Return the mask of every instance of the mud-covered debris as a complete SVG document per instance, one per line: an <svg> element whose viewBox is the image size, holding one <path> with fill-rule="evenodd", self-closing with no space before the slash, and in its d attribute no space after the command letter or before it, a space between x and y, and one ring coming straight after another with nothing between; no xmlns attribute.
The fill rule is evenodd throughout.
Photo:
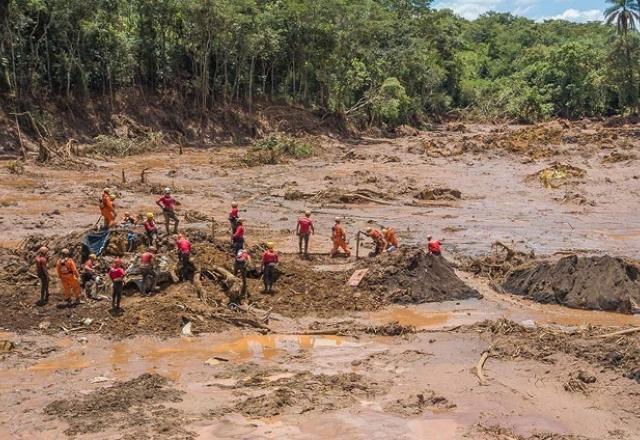
<svg viewBox="0 0 640 440"><path fill-rule="evenodd" d="M461 191L454 189L442 187L436 187L432 188L426 188L418 192L415 196L416 199L423 200L458 200L462 198L462 194Z"/></svg>
<svg viewBox="0 0 640 440"><path fill-rule="evenodd" d="M6 353L11 351L15 348L15 344L11 341L5 340L0 340L0 353Z"/></svg>
<svg viewBox="0 0 640 440"><path fill-rule="evenodd" d="M538 302L559 304L575 308L632 313L635 304L640 303L640 263L606 255L602 256L580 257L573 255L554 261L543 261L512 270L502 286L507 292L528 297Z"/></svg>
<svg viewBox="0 0 640 440"><path fill-rule="evenodd" d="M409 334L417 332L414 326L409 326L401 325L398 321L394 321L383 325L370 327L366 328L366 333L378 335L389 336L401 336L405 334Z"/></svg>
<svg viewBox="0 0 640 440"><path fill-rule="evenodd" d="M425 390L423 392L400 399L398 399L386 405L384 409L385 411L405 416L410 416L422 414L427 409L436 409L443 410L455 408L457 406L449 401L445 397L438 395L432 390Z"/></svg>
<svg viewBox="0 0 640 440"><path fill-rule="evenodd" d="M558 162L554 162L550 166L539 171L535 174L542 185L546 188L558 188L563 185L570 183L574 183L578 182L585 177L587 173L584 169L568 164Z"/></svg>
<svg viewBox="0 0 640 440"><path fill-rule="evenodd" d="M170 387L168 379L156 374L145 373L138 377L125 382L116 382L110 387L100 388L87 395L72 398L53 401L44 408L44 414L58 417L67 422L69 426L65 433L71 436L88 433L96 433L109 429L117 429L121 431L140 430L140 435L154 432L154 424L149 422L157 418L161 410L161 420L165 422L178 421L181 415L181 411L174 409L170 411L162 412L164 408L158 405L169 402L180 402L184 393ZM174 427L176 434L186 434L177 422Z"/></svg>
<svg viewBox="0 0 640 440"><path fill-rule="evenodd" d="M197 223L210 222L212 217L200 211L194 210L187 210L184 215L185 222L190 223Z"/></svg>
<svg viewBox="0 0 640 440"><path fill-rule="evenodd" d="M460 257L458 267L462 270L486 277L493 280L498 280L502 279L514 268L519 266L536 258L533 251L528 251L519 250L514 247L496 240L492 245L492 252L486 256L480 257Z"/></svg>
<svg viewBox="0 0 640 440"><path fill-rule="evenodd" d="M298 200L305 199L309 195L297 189L291 189L284 192L284 199L287 200Z"/></svg>
<svg viewBox="0 0 640 440"><path fill-rule="evenodd" d="M609 154L604 156L601 161L603 163L615 163L628 161L632 161L637 159L637 155L633 153L627 153L616 151L614 151Z"/></svg>
<svg viewBox="0 0 640 440"><path fill-rule="evenodd" d="M458 299L479 298L480 294L457 277L453 269L444 257L430 255L420 248L404 247L393 253L381 255L374 261L368 261L369 271L365 276L360 286L374 291L382 293L389 301L402 304L432 302Z"/></svg>
<svg viewBox="0 0 640 440"><path fill-rule="evenodd" d="M558 198L554 199L557 200L564 204L583 206L596 206L596 202L588 199L584 195L574 191L567 191L562 198Z"/></svg>

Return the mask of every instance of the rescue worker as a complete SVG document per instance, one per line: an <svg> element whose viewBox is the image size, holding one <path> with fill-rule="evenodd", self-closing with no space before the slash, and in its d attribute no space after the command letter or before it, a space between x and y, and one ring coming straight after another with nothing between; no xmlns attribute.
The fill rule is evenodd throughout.
<svg viewBox="0 0 640 440"><path fill-rule="evenodd" d="M164 195L155 202L162 210L164 216L166 232L168 236L170 233L170 224L172 220L174 222L173 233L175 234L177 233L179 221L175 212L175 207L181 205L171 194L171 188L164 188Z"/></svg>
<svg viewBox="0 0 640 440"><path fill-rule="evenodd" d="M96 299L92 293L92 287L94 286L96 279L96 268L95 266L97 258L96 254L90 254L88 258L85 262L82 267L81 282L81 286L84 290L87 298L92 299Z"/></svg>
<svg viewBox="0 0 640 440"><path fill-rule="evenodd" d="M276 269L278 262L279 258L277 252L274 251L274 245L271 241L267 243L267 248L263 254L262 259L262 264L263 280L264 288L263 293L271 293L273 292L272 288L275 281L276 273Z"/></svg>
<svg viewBox="0 0 640 440"><path fill-rule="evenodd" d="M155 256L157 249L153 246L149 246L145 252L140 256L140 271L142 275L142 294L147 295L155 291L156 283L155 260Z"/></svg>
<svg viewBox="0 0 640 440"><path fill-rule="evenodd" d="M427 238L428 240L428 253L431 255L440 256L441 254L441 241L433 238L430 234Z"/></svg>
<svg viewBox="0 0 640 440"><path fill-rule="evenodd" d="M192 246L189 240L183 234L179 234L177 238L176 243L181 272L182 281L186 281L192 278L190 257Z"/></svg>
<svg viewBox="0 0 640 440"><path fill-rule="evenodd" d="M36 272L40 282L40 299L37 305L44 305L48 302L49 296L49 282L50 280L47 268L48 260L48 248L44 246L38 250L38 254L35 258Z"/></svg>
<svg viewBox="0 0 640 440"><path fill-rule="evenodd" d="M343 250L347 259L350 255L350 250L347 242L346 235L345 231L341 224L341 219L338 217L336 217L334 226L332 228L332 237L333 247L331 253L331 257L335 257L339 254L339 249Z"/></svg>
<svg viewBox="0 0 640 440"><path fill-rule="evenodd" d="M233 252L235 256L238 252L238 251L244 248L244 244L245 242L244 238L245 230L244 225L244 221L241 217L237 221L237 225L235 233L232 236L232 242Z"/></svg>
<svg viewBox="0 0 640 440"><path fill-rule="evenodd" d="M153 246L158 236L158 231L157 226L154 219L154 215L151 211L146 214L146 220L143 225L144 227L147 239L147 246Z"/></svg>
<svg viewBox="0 0 640 440"><path fill-rule="evenodd" d="M296 232L298 236L299 246L299 254L308 257L308 253L309 239L311 234L314 234L314 229L313 222L310 217L311 216L311 212L307 210L304 214L304 217L299 218L297 225ZM304 246L304 253L303 250L303 244Z"/></svg>
<svg viewBox="0 0 640 440"><path fill-rule="evenodd" d="M135 218L128 212L124 212L124 217L121 224L124 227L132 225L135 225L137 222Z"/></svg>
<svg viewBox="0 0 640 440"><path fill-rule="evenodd" d="M385 242L386 251L390 253L398 249L399 243L394 229L390 227L385 227L382 231Z"/></svg>
<svg viewBox="0 0 640 440"><path fill-rule="evenodd" d="M385 247L385 243L384 238L382 234L379 230L368 227L366 230L366 235L372 239L375 246L375 250L368 255L370 256L376 256L382 253Z"/></svg>
<svg viewBox="0 0 640 440"><path fill-rule="evenodd" d="M101 214L104 220L104 228L107 229L113 226L115 223L116 214L113 202L114 198L110 192L110 188L104 188L102 196L99 203Z"/></svg>
<svg viewBox="0 0 640 440"><path fill-rule="evenodd" d="M238 203L236 202L232 202L231 205L231 209L229 215L229 220L231 228L231 231L232 235L235 234L237 226L237 222L239 218L239 214Z"/></svg>
<svg viewBox="0 0 640 440"><path fill-rule="evenodd" d="M56 270L62 284L63 292L64 297L68 304L71 304L71 300L74 299L76 304L78 304L80 300L81 288L78 280L79 278L79 273L74 261L70 255L70 251L66 248L61 250L61 258L57 261Z"/></svg>
<svg viewBox="0 0 640 440"><path fill-rule="evenodd" d="M112 282L112 311L117 312L121 310L120 305L124 284L125 272L121 258L116 258L114 261L112 266L109 271L109 276Z"/></svg>
<svg viewBox="0 0 640 440"><path fill-rule="evenodd" d="M121 226L127 230L127 252L133 252L136 247L138 239L135 229L137 222L135 218L131 216L130 212L125 212L123 220Z"/></svg>
<svg viewBox="0 0 640 440"><path fill-rule="evenodd" d="M234 266L234 275L238 276L239 274L242 281L242 283L239 301L241 301L244 297L248 298L247 281L247 270L249 263L250 265L251 258L249 254L245 249L240 249L237 253L235 257Z"/></svg>

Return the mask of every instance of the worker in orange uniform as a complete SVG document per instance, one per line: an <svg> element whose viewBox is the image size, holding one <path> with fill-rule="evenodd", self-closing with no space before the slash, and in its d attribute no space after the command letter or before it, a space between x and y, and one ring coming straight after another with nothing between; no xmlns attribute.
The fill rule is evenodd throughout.
<svg viewBox="0 0 640 440"><path fill-rule="evenodd" d="M276 269L279 259L278 253L274 250L274 245L271 241L267 243L267 248L263 254L262 259L262 264L263 280L264 288L263 293L273 293L273 284L275 283L276 275Z"/></svg>
<svg viewBox="0 0 640 440"><path fill-rule="evenodd" d="M441 254L441 240L434 239L430 234L428 237L428 253L431 255L440 256Z"/></svg>
<svg viewBox="0 0 640 440"><path fill-rule="evenodd" d="M347 259L350 255L350 250L347 241L346 237L346 233L344 229L341 224L341 219L338 217L336 217L334 226L332 228L332 235L333 247L331 253L331 257L335 257L338 255L340 247L344 252Z"/></svg>
<svg viewBox="0 0 640 440"><path fill-rule="evenodd" d="M62 284L64 298L70 305L73 298L78 305L80 297L81 291L79 281L79 272L73 259L71 258L69 250L65 248L61 252L61 258L57 261L56 268L59 277Z"/></svg>
<svg viewBox="0 0 640 440"><path fill-rule="evenodd" d="M114 198L111 194L109 188L104 188L102 196L99 203L101 214L104 220L104 228L106 229L112 227L115 223L116 214L113 202Z"/></svg>
<svg viewBox="0 0 640 440"><path fill-rule="evenodd" d="M229 213L229 220L231 228L231 235L235 234L237 226L238 226L239 214L238 203L236 202L232 202L231 205L231 209Z"/></svg>
<svg viewBox="0 0 640 440"><path fill-rule="evenodd" d="M36 272L40 282L41 291L40 294L40 299L37 304L42 306L48 302L49 296L49 284L50 280L47 268L48 262L48 248L44 246L38 250L38 254L35 258Z"/></svg>
<svg viewBox="0 0 640 440"><path fill-rule="evenodd" d="M385 247L385 243L384 238L382 234L379 230L368 227L366 230L366 235L373 240L375 247L374 251L369 254L369 256L376 256L382 253Z"/></svg>
<svg viewBox="0 0 640 440"><path fill-rule="evenodd" d="M384 239L386 243L385 247L387 252L392 252L398 249L399 243L394 229L390 227L385 227L382 231Z"/></svg>
<svg viewBox="0 0 640 440"><path fill-rule="evenodd" d="M311 212L307 210L304 214L304 217L299 218L297 225L296 232L298 236L299 240L299 254L303 255L308 258L308 250L310 235L315 233L314 229L313 222L310 217L311 216ZM304 245L304 251L302 250Z"/></svg>

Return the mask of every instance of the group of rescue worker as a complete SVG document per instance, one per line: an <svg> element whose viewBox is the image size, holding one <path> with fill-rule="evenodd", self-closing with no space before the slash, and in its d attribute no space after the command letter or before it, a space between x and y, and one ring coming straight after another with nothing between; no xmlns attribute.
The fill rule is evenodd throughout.
<svg viewBox="0 0 640 440"><path fill-rule="evenodd" d="M145 247L138 260L139 272L142 276L141 291L144 296L156 291L157 275L157 257L158 229L153 212L148 212L140 226L140 221L126 211L119 226L127 230L127 252L134 253L141 244ZM77 305L80 301L83 288L88 299L101 299L93 294L94 287L100 279L96 254L90 254L79 270L69 250L65 248L60 251L60 257L56 262L56 271L61 283L63 295L68 305ZM170 188L165 188L161 197L155 201L162 210L167 238L173 231L182 281L188 280L193 276L191 260L192 246L185 234L178 232L179 219L174 208L181 205L173 196ZM231 243L234 259L234 274L242 280L241 298L248 297L247 274L251 258L245 246L245 234L244 219L240 217L238 202L232 202L229 216ZM364 232L358 231L358 241L361 233L372 240L374 249L369 255L374 257L384 252L391 253L399 248L399 242L395 230L390 227L384 227L380 230L369 227ZM273 287L278 275L279 256L273 242L269 240L262 255L260 271L265 293L273 293ZM127 268L119 256L112 263L106 274L112 280L112 311L116 313L123 311L120 306ZM296 229L299 255L303 258L309 258L309 245L311 236L315 234L314 222L311 217L311 211L306 210L297 222ZM48 272L49 250L44 246L39 249L35 258L36 272L40 282L40 306L48 302L50 281ZM336 217L331 231L332 247L330 257L343 256L347 258L351 256L347 234L340 218ZM105 188L99 201L100 212L104 222L104 230L116 227L115 197L109 188ZM433 255L441 255L441 241L428 236L428 252Z"/></svg>

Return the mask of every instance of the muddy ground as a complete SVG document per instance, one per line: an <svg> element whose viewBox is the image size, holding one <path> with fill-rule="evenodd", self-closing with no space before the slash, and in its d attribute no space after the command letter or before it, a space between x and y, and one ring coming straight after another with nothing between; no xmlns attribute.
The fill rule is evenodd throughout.
<svg viewBox="0 0 640 440"><path fill-rule="evenodd" d="M527 127L448 125L410 137L348 141L317 137L313 156L276 165L246 167L242 160L246 147L192 148L118 159L81 158L71 167L27 164L23 172L0 168L0 248L1 370L0 435L4 438L201 438L598 439L634 439L640 437L640 333L625 331L640 326L632 300L618 310L627 314L574 309L530 300L584 307L579 284L553 286L557 269L579 274L582 265L557 262L564 256L624 258L624 265L603 277L593 276L586 287L605 305L607 294L593 287L605 277L612 287L635 288L640 232L636 201L639 189L637 127L588 121ZM230 199L238 200L248 228L248 245L256 258L264 241L273 240L282 254L282 275L272 296L259 293L260 279L249 279L250 307L229 308L229 286L203 274L201 285L181 283L163 287L154 297L142 298L134 291L123 299L124 314L115 317L108 312L109 301L86 301L75 308L59 308L59 285L52 284L52 302L36 307L37 287L28 263L39 245L46 243L55 251L69 245L77 253L79 236L97 221L96 200L105 184L117 190L117 213L154 211L154 197L164 186L171 186L180 200L182 225L194 240L195 260L203 273L214 266L230 269L226 217ZM355 249L355 232L370 226L394 226L405 249L395 255L360 259L330 259L330 228L336 215L341 217ZM295 221L304 209L312 209L316 225L309 261L296 256ZM428 233L444 239L445 259L434 259L423 251ZM345 283L357 269L369 269L359 287L349 288ZM548 265L546 271L518 272L520 265ZM160 247L164 256L174 254L169 241ZM502 288L511 275L515 293ZM180 335L182 327L190 322L192 335ZM114 245L102 264L121 251ZM359 254L371 251L365 240Z"/></svg>

